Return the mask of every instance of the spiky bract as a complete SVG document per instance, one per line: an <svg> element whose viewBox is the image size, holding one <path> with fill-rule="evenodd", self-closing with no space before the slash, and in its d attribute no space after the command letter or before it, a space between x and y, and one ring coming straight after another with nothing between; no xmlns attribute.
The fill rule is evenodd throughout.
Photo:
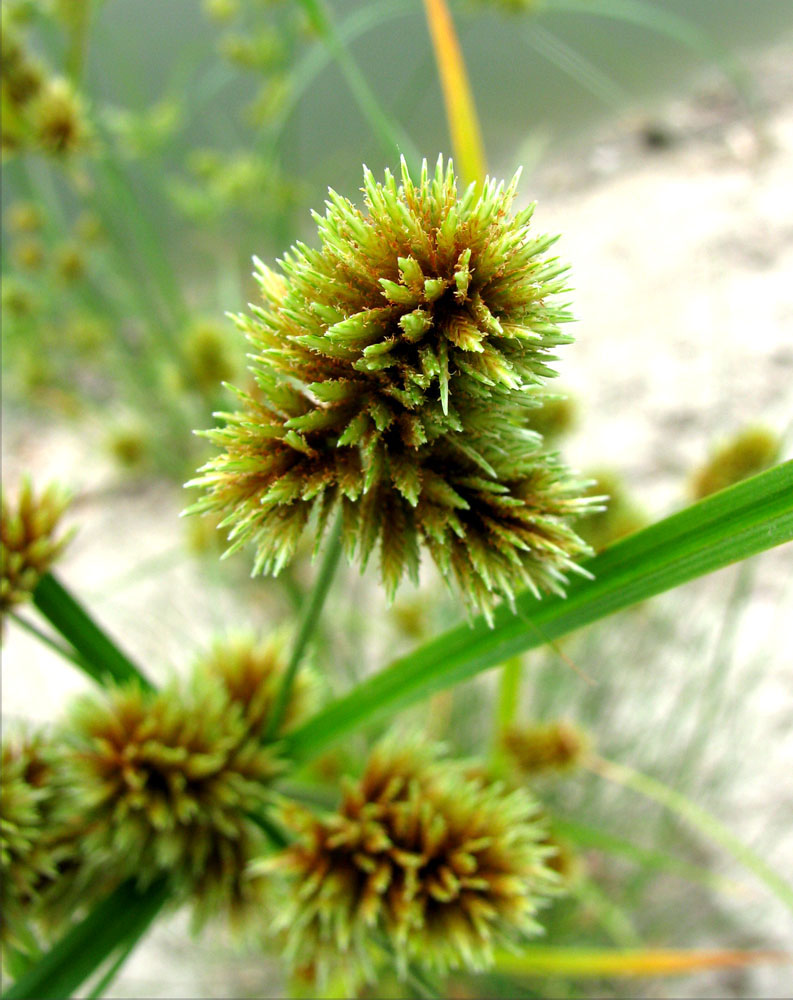
<svg viewBox="0 0 793 1000"><path fill-rule="evenodd" d="M420 544L426 545L447 579L455 579L469 603L488 609L495 596L527 585L556 589L586 548L567 523L588 504L578 499L582 488L553 457L542 451L541 437L528 429L529 414L539 401L533 388L552 374L553 348L571 339L559 330L570 314L549 300L564 289L563 267L544 253L554 240L529 234L530 209L510 215L517 178L508 187L489 181L458 196L452 165L440 161L433 176L424 168L416 185L403 162L401 186L388 171L382 185L365 172L366 215L332 191L324 218L316 215L322 246L316 251L298 243L284 258L280 275L257 262L264 305L237 319L254 348L255 391L240 394L241 412L224 414L225 426L206 433L223 451L192 484L208 488L193 510L223 512L233 549L251 540L257 547L255 571L277 572L293 557L301 532L314 514L318 540L334 505L343 507L347 553L365 562L379 543L382 578L390 595L405 573L416 576Z"/></svg>
<svg viewBox="0 0 793 1000"><path fill-rule="evenodd" d="M458 765L438 760L437 753L411 740L380 745L372 754L360 782L347 781L338 811L319 817L293 805L284 808L284 820L299 836L280 857L264 863L265 870L281 869L294 879L280 923L286 930L286 956L298 967L315 967L321 977L343 966L373 970L372 959L385 946L402 970L411 961L442 972L459 968L481 969L489 963L493 948L537 932L534 914L554 882L544 863L545 851L539 844L544 832L534 804L522 790L508 793L500 786L468 777Z"/></svg>
<svg viewBox="0 0 793 1000"><path fill-rule="evenodd" d="M15 504L10 504L4 491L0 501L2 509L0 516L0 614L4 614L14 606L29 599L40 579L49 569L69 539L68 535L55 538L59 521L68 504L68 497L57 485L50 485L36 497L29 479L23 479Z"/></svg>
<svg viewBox="0 0 793 1000"><path fill-rule="evenodd" d="M200 918L224 907L235 916L259 901L259 885L243 876L250 859L263 850L263 833L253 818L268 802L270 782L281 770L272 750L253 738L239 706L229 699L218 679L200 674L188 692L173 686L157 694L132 686L81 699L74 708L66 735L70 748L70 787L75 810L85 818L84 851L97 867L112 866L120 876L136 876L143 884L167 875L178 898L192 897Z"/></svg>

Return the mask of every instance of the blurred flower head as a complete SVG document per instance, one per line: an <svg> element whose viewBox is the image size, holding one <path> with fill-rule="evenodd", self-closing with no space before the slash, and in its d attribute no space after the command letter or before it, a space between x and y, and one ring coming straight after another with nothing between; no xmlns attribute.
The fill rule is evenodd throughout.
<svg viewBox="0 0 793 1000"><path fill-rule="evenodd" d="M461 766L440 760L437 750L406 739L384 743L372 753L360 781L346 781L338 810L320 817L292 804L283 808L283 820L298 835L293 845L280 855L257 866L266 871L280 870L292 879L279 924L286 931L286 956L298 968L314 967L320 979L345 968L373 971L376 954L385 948L402 972L409 961L442 972L459 968L482 969L489 963L494 947L532 935L538 930L534 916L554 884L540 841L544 834L534 802L522 791L508 793L500 786L466 776Z"/></svg>
<svg viewBox="0 0 793 1000"><path fill-rule="evenodd" d="M57 531L60 520L69 502L67 494L58 485L50 484L38 497L34 492L29 478L22 481L15 503L10 502L4 490L1 497L2 512L0 516L0 614L4 614L16 605L29 599L42 576L48 571L70 538L70 533L58 535Z"/></svg>
<svg viewBox="0 0 793 1000"><path fill-rule="evenodd" d="M707 463L695 472L692 478L691 491L695 499L700 499L758 473L772 465L777 459L780 447L780 437L768 428L761 426L748 426L725 441L713 451Z"/></svg>
<svg viewBox="0 0 793 1000"><path fill-rule="evenodd" d="M200 670L187 691L174 685L154 694L133 685L80 699L72 712L65 732L72 806L85 820L84 852L97 869L110 865L120 877L133 876L144 884L164 875L169 878L176 898L193 900L199 921L221 909L239 917L261 903L261 884L244 876L248 863L267 844L255 818L268 802L271 782L281 768L271 748L252 737L239 707L231 702L219 680Z"/></svg>

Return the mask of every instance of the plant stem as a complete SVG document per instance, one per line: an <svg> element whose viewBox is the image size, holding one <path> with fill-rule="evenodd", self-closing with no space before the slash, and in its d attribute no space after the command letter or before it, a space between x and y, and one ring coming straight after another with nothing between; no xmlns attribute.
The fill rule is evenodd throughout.
<svg viewBox="0 0 793 1000"><path fill-rule="evenodd" d="M24 630L35 637L45 645L56 652L62 657L81 669L90 673L91 669L75 650L45 632L16 612L11 612L10 617Z"/></svg>
<svg viewBox="0 0 793 1000"><path fill-rule="evenodd" d="M517 709L522 673L522 659L520 655L509 658L502 666L499 681L491 755L491 763L494 771L499 774L504 772L506 768L506 759L504 753L502 741L503 734L513 723Z"/></svg>
<svg viewBox="0 0 793 1000"><path fill-rule="evenodd" d="M384 110L355 61L341 39L323 0L300 0L312 26L339 66L361 111L389 157L398 158L403 153L411 166L417 166L419 158L413 143L398 123Z"/></svg>
<svg viewBox="0 0 793 1000"><path fill-rule="evenodd" d="M148 689L153 689L153 685L133 663L99 627L70 593L63 586L51 572L41 578L33 593L33 604L77 652L80 660L73 661L101 685L107 685L108 681L127 683L133 681Z"/></svg>
<svg viewBox="0 0 793 1000"><path fill-rule="evenodd" d="M424 0L424 4L442 87L453 152L463 185L484 182L486 163L480 126L461 48L451 15L445 0Z"/></svg>
<svg viewBox="0 0 793 1000"><path fill-rule="evenodd" d="M653 800L672 811L726 851L749 870L771 890L777 898L793 912L793 887L782 878L760 857L736 837L722 823L699 806L675 790L665 785L656 779L620 764L592 755L583 762L593 773Z"/></svg>
<svg viewBox="0 0 793 1000"><path fill-rule="evenodd" d="M168 898L169 891L166 879L158 881L145 890L137 889L133 880L127 880L92 909L84 919L70 929L32 968L15 982L4 994L4 1000L53 1000L69 996L85 982L119 946L133 938L137 941L155 918Z"/></svg>
<svg viewBox="0 0 793 1000"><path fill-rule="evenodd" d="M286 709L300 662L317 624L342 552L341 530L342 526L341 513L339 513L327 541L321 564L313 588L304 605L290 659L275 701L265 737L273 738L278 731Z"/></svg>

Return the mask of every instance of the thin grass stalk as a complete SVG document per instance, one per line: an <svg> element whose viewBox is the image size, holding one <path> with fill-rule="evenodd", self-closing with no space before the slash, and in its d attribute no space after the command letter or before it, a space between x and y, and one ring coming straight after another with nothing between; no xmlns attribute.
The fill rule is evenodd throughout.
<svg viewBox="0 0 793 1000"><path fill-rule="evenodd" d="M321 564L311 592L305 602L290 659L275 700L265 738L272 738L277 732L290 697L291 692L297 672L306 649L319 622L319 618L342 554L342 522L340 512L327 541Z"/></svg>
<svg viewBox="0 0 793 1000"><path fill-rule="evenodd" d="M464 185L483 182L486 174L486 160L480 125L462 51L452 18L445 0L423 0L442 88L455 164Z"/></svg>
<svg viewBox="0 0 793 1000"><path fill-rule="evenodd" d="M599 776L614 783L630 789L656 802L675 813L707 838L718 845L759 879L793 913L793 887L787 882L758 855L741 841L717 819L701 807L680 793L654 778L621 764L606 760L594 754L584 760L583 765Z"/></svg>
<svg viewBox="0 0 793 1000"><path fill-rule="evenodd" d="M136 683L147 689L153 689L153 685L138 668L103 631L79 603L51 572L42 577L33 593L33 602L37 609L76 651L80 659L73 661L100 685L111 683Z"/></svg>
<svg viewBox="0 0 793 1000"><path fill-rule="evenodd" d="M311 24L339 66L359 107L386 154L397 161L402 153L412 166L418 164L419 156L412 142L399 124L384 109L341 38L333 20L323 0L299 0L307 15Z"/></svg>

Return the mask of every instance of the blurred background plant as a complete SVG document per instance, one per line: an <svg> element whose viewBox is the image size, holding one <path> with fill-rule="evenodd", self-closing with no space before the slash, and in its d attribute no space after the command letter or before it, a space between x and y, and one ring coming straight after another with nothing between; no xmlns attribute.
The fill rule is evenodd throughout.
<svg viewBox="0 0 793 1000"><path fill-rule="evenodd" d="M173 528L183 500L171 487L192 475L209 450L192 432L234 403L223 382L249 388L244 342L225 315L257 299L250 258L273 259L297 239L311 239L310 208L320 206L329 185L356 200L362 161L379 175L403 153L412 164L448 148L448 128L423 4L401 0L171 0L155 10L144 0L4 0L2 56L2 260L3 400L9 469L47 462L46 440L74 440L52 464L66 481L80 484L69 523L83 523L72 565L88 597L117 600L115 628L159 681L183 669L198 630L220 633L232 623L266 631L299 612L309 588L311 539L278 581L250 581L244 557L217 564L226 537L209 518ZM488 974L452 977L453 995L582 997L648 995L777 995L785 974L748 972L736 950L780 948L789 940L766 898L720 861L713 840L652 787L601 764L619 758L728 818L743 813L742 788L771 799L746 831L773 868L792 803L747 785L758 756L740 754L741 739L773 740L754 689L784 684L777 644L783 615L768 606L790 597L790 583L759 579L761 561L636 607L537 652L504 668L497 689L477 679L435 696L428 711L412 709L413 720L457 755L486 754L488 772L532 790L547 817L548 854L567 891L540 914L549 951L522 965L504 955ZM705 107L729 106L738 147L760 160L768 141L764 99L742 51L791 34L793 13L787 0L688 4L682 0L461 0L451 5L494 174L525 167L522 191L608 179L613 146L569 176L558 165L579 154L582 137L620 126L651 154L671 149L681 140L681 127L658 110L662 97L705 75ZM558 449L569 450L611 504L579 527L596 552L668 511L768 467L790 450L777 408L738 413L668 470L665 443L648 463L674 482L661 503L614 446L583 447L594 405L580 379L547 398L531 425ZM326 694L340 694L383 661L456 623L460 610L429 573L387 611L371 577L346 576L321 623L314 652ZM12 815L3 864L27 857L10 909L40 898L56 919L67 907L51 893L52 873L81 867L41 785L43 769L59 766L48 735L16 736L4 748L3 816ZM248 961L217 937L218 994L279 995L281 974L247 933ZM363 741L329 751L301 775L300 795L332 810L340 775L360 773ZM666 946L666 971L689 972L685 948L719 948L698 964L733 971L678 981L644 976L659 969L647 948ZM37 940L15 938L5 960L14 974L54 930L44 921ZM150 535L145 556L117 536L117 522ZM154 973L135 966L114 988L134 994ZM11 653L34 624L23 610L9 626ZM296 970L291 988L313 996L311 970ZM166 950L185 948L179 926L166 932ZM68 465L89 459L100 472L86 477ZM196 972L172 988L196 990ZM632 421L630 397L621 399L624 421ZM772 623L751 645L744 636ZM497 704L497 731L485 703ZM383 980L384 995L405 988ZM4 689L17 665L5 664Z"/></svg>

